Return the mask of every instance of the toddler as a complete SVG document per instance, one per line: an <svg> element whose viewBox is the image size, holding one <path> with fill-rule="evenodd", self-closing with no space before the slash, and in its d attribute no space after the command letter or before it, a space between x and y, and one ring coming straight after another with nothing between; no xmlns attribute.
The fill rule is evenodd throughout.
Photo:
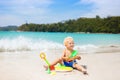
<svg viewBox="0 0 120 80"><path fill-rule="evenodd" d="M65 48L61 57L62 58L56 59L53 63L52 61L51 66L53 66L57 64L57 63L64 64L66 66L71 67L80 71L84 74L88 74L86 70L83 66L79 65L78 64L76 61L76 60L80 60L81 58L77 53L77 55L73 57L69 57L73 54L71 53L75 50L73 49L74 47L74 41L72 37L67 37L63 40L65 41L63 42L65 46ZM45 65L44 67L46 67Z"/></svg>

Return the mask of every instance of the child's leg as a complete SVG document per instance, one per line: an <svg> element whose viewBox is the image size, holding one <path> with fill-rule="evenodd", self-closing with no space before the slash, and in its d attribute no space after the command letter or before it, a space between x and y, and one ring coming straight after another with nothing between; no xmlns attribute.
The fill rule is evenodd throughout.
<svg viewBox="0 0 120 80"><path fill-rule="evenodd" d="M59 58L55 60L51 63L50 62L50 66L54 66L58 63L62 64L62 60L63 59ZM47 64L46 66L45 64L44 67L47 71L48 67Z"/></svg>
<svg viewBox="0 0 120 80"><path fill-rule="evenodd" d="M74 65L73 63L73 67L80 71L84 74L88 74L86 69L82 67L82 66L77 64L76 62Z"/></svg>
<svg viewBox="0 0 120 80"><path fill-rule="evenodd" d="M55 66L53 65L56 65L58 63L62 64L62 60L63 59L59 58L55 60L49 65Z"/></svg>

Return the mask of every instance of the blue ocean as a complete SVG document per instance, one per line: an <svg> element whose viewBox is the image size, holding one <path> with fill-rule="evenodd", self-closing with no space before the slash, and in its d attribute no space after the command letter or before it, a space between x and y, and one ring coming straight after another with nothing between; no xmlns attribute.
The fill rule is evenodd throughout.
<svg viewBox="0 0 120 80"><path fill-rule="evenodd" d="M33 51L37 50L52 49L62 49L64 48L63 41L65 37L70 36L74 38L75 44L75 48L88 49L92 49L96 48L100 46L115 46L120 45L120 34L107 34L87 33L89 34L83 33L67 33L51 32L26 32L10 31L0 31L0 52L11 51Z"/></svg>

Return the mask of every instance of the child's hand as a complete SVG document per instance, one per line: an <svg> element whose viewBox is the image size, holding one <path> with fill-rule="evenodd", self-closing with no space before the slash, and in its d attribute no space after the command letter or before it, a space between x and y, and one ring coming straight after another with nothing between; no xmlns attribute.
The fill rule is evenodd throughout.
<svg viewBox="0 0 120 80"><path fill-rule="evenodd" d="M79 56L77 56L77 59L80 60L82 58Z"/></svg>
<svg viewBox="0 0 120 80"><path fill-rule="evenodd" d="M74 60L73 58L69 58L68 57L67 62L70 62Z"/></svg>
<svg viewBox="0 0 120 80"><path fill-rule="evenodd" d="M74 60L74 58L64 57L64 60L68 62L70 62Z"/></svg>
<svg viewBox="0 0 120 80"><path fill-rule="evenodd" d="M81 57L77 55L78 56L73 57L76 59L80 60L81 58Z"/></svg>

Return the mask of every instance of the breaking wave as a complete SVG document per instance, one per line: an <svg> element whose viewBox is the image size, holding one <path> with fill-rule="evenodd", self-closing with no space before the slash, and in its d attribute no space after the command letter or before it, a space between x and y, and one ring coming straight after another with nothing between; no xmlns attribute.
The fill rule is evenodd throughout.
<svg viewBox="0 0 120 80"><path fill-rule="evenodd" d="M30 38L22 36L17 36L19 37L9 38L1 38L0 41L0 52L11 52L20 51L18 52L23 51L44 51L48 50L46 51L53 50L60 50L60 51L64 49L65 48L63 44L61 43L56 42L48 40L46 40L41 38L33 39L35 38ZM80 51L82 53L92 53L97 52L95 51L101 47L99 46L98 46L91 44L87 44L83 45L75 45L75 49ZM112 47L114 47L113 45Z"/></svg>
<svg viewBox="0 0 120 80"><path fill-rule="evenodd" d="M0 39L0 52L11 51L27 51L36 50L51 49L61 48L64 46L62 44L56 43L54 42L41 39L36 39L28 38L21 36L19 36L19 37L11 39L10 38L6 38Z"/></svg>

